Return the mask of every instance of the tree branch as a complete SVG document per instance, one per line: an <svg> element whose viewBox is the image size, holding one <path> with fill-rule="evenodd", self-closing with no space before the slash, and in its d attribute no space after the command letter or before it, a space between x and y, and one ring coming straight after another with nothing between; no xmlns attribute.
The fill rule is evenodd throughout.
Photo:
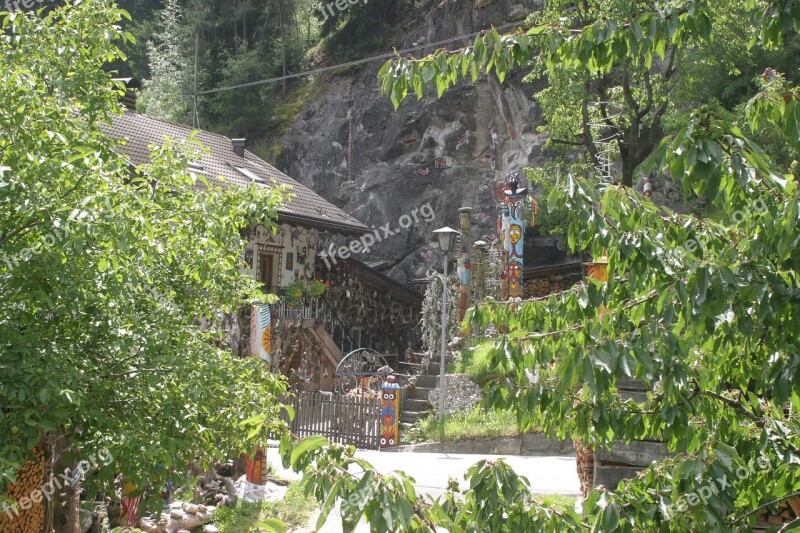
<svg viewBox="0 0 800 533"><path fill-rule="evenodd" d="M754 514L764 509L772 506L783 501L796 497L800 496L800 491L794 493L780 497L751 510L744 514L734 520L731 524L735 524L741 521L749 516Z"/></svg>

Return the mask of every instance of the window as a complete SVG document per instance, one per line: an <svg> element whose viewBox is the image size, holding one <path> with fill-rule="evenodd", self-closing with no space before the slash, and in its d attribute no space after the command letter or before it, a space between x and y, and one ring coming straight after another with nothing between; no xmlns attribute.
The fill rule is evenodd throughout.
<svg viewBox="0 0 800 533"><path fill-rule="evenodd" d="M231 167L241 174L247 178L251 180L251 182L264 184L268 183L264 179L248 169L237 165L230 164Z"/></svg>

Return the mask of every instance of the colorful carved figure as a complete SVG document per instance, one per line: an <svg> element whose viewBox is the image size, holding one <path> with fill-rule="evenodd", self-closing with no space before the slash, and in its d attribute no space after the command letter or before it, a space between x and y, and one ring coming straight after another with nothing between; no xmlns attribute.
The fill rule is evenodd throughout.
<svg viewBox="0 0 800 533"><path fill-rule="evenodd" d="M523 255L523 250L525 230L524 213L524 200L527 195L527 188L519 188L519 180L516 173L509 173L508 186L504 192L506 212L505 232L506 242L504 248L507 254L508 297L519 297L523 296L522 281L524 264Z"/></svg>
<svg viewBox="0 0 800 533"><path fill-rule="evenodd" d="M379 444L381 448L385 448L396 447L399 443L399 429L400 387L395 381L393 376L388 376L387 381L382 384L381 395L381 427Z"/></svg>
<svg viewBox="0 0 800 533"><path fill-rule="evenodd" d="M511 224L509 230L509 239L511 243L510 256L513 257L522 257L522 251L520 241L524 232L523 228L518 224Z"/></svg>

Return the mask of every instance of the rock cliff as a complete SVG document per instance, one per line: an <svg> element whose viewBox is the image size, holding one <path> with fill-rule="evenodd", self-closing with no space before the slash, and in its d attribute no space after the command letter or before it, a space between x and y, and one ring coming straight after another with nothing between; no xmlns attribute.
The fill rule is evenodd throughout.
<svg viewBox="0 0 800 533"><path fill-rule="evenodd" d="M494 237L497 214L494 187L508 172L542 164L547 156L541 149L546 137L536 131L542 120L540 110L531 97L538 87L522 82L523 73L513 73L502 85L493 77L482 76L475 84L463 83L445 93L440 100L428 93L421 101L409 97L396 112L388 98L381 95L376 75L384 61L376 61L356 71L326 77L322 97L305 104L295 123L281 139L282 152L275 165L368 225L379 228L388 224L394 235L379 231L380 240L369 253L355 256L366 263L385 261L390 275L402 283L423 275L428 266L440 264L440 254L430 245L431 230L446 225L457 227L459 206L474 207L473 235L491 241ZM399 50L429 44L419 55L433 51L439 41L520 20L540 4L531 0L507 0L467 2L446 0L415 8L415 17L421 22L396 46ZM435 213L435 220L403 219L429 202ZM445 45L452 50L471 43L471 39Z"/></svg>

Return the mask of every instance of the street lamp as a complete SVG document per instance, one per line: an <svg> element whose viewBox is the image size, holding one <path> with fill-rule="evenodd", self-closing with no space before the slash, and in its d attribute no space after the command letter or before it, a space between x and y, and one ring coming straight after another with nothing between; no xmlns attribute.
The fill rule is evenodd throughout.
<svg viewBox="0 0 800 533"><path fill-rule="evenodd" d="M449 254L455 250L458 236L460 232L449 227L445 227L433 231L438 243L439 247L444 253L444 265L443 284L441 330L440 363L439 390L438 406L439 414L440 431L444 432L444 389L446 338L447 316L447 283Z"/></svg>

